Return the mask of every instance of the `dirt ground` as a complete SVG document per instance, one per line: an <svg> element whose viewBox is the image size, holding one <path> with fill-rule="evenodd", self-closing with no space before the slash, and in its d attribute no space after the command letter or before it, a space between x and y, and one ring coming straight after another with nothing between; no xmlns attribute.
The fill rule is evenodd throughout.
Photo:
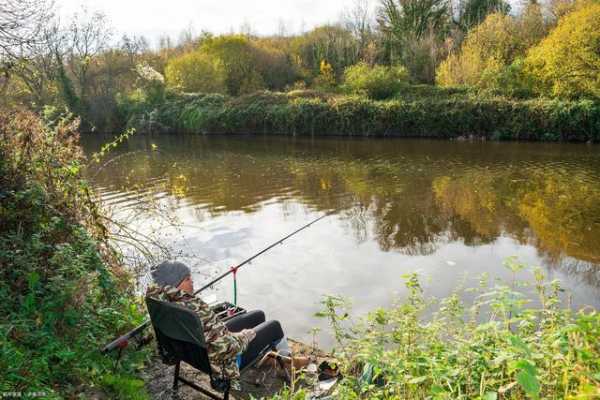
<svg viewBox="0 0 600 400"><path fill-rule="evenodd" d="M284 386L284 374L280 367L274 362L266 362L260 368L251 367L242 374L241 381L242 391L231 390L230 399L237 400L254 398L258 399L268 397L280 391ZM163 400L175 398L182 400L201 400L210 398L180 383L176 398L175 397L172 389L174 366L165 366L157 355L156 362L146 370L144 378L148 392L153 400ZM288 338L288 342L294 356L302 356L311 357L317 366L324 360L329 359L328 355L321 351ZM181 372L182 376L195 382L206 389L211 390L207 375L196 371L186 364L182 363ZM291 371L297 385L310 389L316 385L316 374L303 369Z"/></svg>

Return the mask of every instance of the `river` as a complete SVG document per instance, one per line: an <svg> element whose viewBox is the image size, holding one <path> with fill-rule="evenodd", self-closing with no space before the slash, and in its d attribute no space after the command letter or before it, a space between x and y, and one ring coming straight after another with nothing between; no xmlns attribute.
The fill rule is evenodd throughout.
<svg viewBox="0 0 600 400"><path fill-rule="evenodd" d="M576 308L589 305L600 309L600 147L591 145L526 143L460 142L396 139L309 138L265 136L158 136L136 135L109 155L110 163L90 168L90 180L117 222L161 242L175 257L192 264L196 286L325 212L333 214L265 254L238 272L238 299L243 306L263 309L269 317L279 319L291 337L310 341L312 327L324 329L317 335L321 346L331 346L325 321L313 316L320 308L319 302L324 294L341 294L352 301L353 316L393 304L405 295L402 274L419 272L427 296L446 297L459 287L475 286L484 272L491 278L509 279L510 274L502 262L513 255L528 266L541 266L550 279L560 279ZM84 136L81 141L87 154L97 151L107 136ZM220 298L232 297L232 281L228 277L214 291ZM532 277L530 268L517 274L524 281ZM125 236L120 244L130 252ZM144 283L147 275L141 274L138 279Z"/></svg>

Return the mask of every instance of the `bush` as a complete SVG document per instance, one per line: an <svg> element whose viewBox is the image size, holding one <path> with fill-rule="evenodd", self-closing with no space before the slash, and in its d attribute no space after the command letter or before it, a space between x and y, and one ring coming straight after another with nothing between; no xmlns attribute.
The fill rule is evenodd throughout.
<svg viewBox="0 0 600 400"><path fill-rule="evenodd" d="M366 94L369 98L376 99L385 99L393 96L408 79L407 71L402 67L389 67L377 65L371 66L364 63L360 63L344 69L344 79L347 90L352 93L361 94Z"/></svg>
<svg viewBox="0 0 600 400"><path fill-rule="evenodd" d="M186 92L225 93L226 89L225 82L226 76L224 67L221 60L210 55L198 51L194 51L174 58L169 61L165 69L166 80L169 87Z"/></svg>
<svg viewBox="0 0 600 400"><path fill-rule="evenodd" d="M448 86L465 85L485 87L488 81L483 76L499 73L502 69L511 64L516 57L522 54L524 50L521 46L518 25L514 17L500 13L494 13L487 16L481 24L469 32L458 54L452 54L440 65L436 74L436 82L442 86Z"/></svg>
<svg viewBox="0 0 600 400"><path fill-rule="evenodd" d="M402 98L385 101L376 101L360 96L313 96L311 92L288 95L280 93L260 92L238 98L231 98L219 95L173 97L152 114L156 121L169 127L168 131L210 134L215 133L260 134L265 133L280 134L387 136L453 138L460 136L495 137L502 131L502 138L516 140L539 140L553 138L558 141L600 141L600 103L589 101L527 100L515 100L498 97L470 96L468 90L457 88L432 88L407 86Z"/></svg>
<svg viewBox="0 0 600 400"><path fill-rule="evenodd" d="M144 357L144 352L131 355L115 368L113 361L99 353L98 349L117 334L139 323L142 317L137 305L129 296L129 276L120 268L117 255L108 244L106 229L89 187L82 179L83 157L77 142L76 124L58 120L54 129L46 128L35 115L28 113L4 113L0 114L0 266L0 311L2 315L0 357L1 380L0 391L44 392L47 398L62 398L85 392L95 386L113 391L114 387L106 384L108 375L128 385L140 385L133 373ZM137 398L144 397L142 388Z"/></svg>
<svg viewBox="0 0 600 400"><path fill-rule="evenodd" d="M324 310L317 315L328 318L338 344L335 352L344 377L337 389L336 398L353 399L479 399L599 398L600 394L600 313L594 310L573 311L561 306L561 289L558 281L548 281L540 269L533 269L534 282L525 282L516 279L516 273L526 267L514 259L510 259L505 263L514 276L510 282L496 282L490 288L488 276L481 276L479 286L468 290L473 301L465 304L459 291L440 301L426 298L417 275L405 275L408 298L393 308L375 310L357 324L348 323L348 302L332 295L323 299ZM530 289L535 289L541 307L537 308L527 305Z"/></svg>
<svg viewBox="0 0 600 400"><path fill-rule="evenodd" d="M259 69L259 57L262 51L255 46L249 39L242 35L230 35L207 39L201 46L200 52L207 54L214 59L218 59L223 67L225 75L224 81L227 93L234 96L248 93L265 88L265 81Z"/></svg>
<svg viewBox="0 0 600 400"><path fill-rule="evenodd" d="M579 9L561 18L556 28L537 46L530 50L525 61L528 71L536 81L536 88L540 93L553 96L577 98L582 97L600 98L600 55L599 51L600 43L600 5L596 2L583 3Z"/></svg>

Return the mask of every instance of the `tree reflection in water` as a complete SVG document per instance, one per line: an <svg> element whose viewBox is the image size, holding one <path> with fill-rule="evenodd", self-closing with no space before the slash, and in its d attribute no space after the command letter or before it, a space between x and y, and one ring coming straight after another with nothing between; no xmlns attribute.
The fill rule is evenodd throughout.
<svg viewBox="0 0 600 400"><path fill-rule="evenodd" d="M130 208L147 201L148 196L166 198L171 207L191 206L197 218L202 220L224 213L237 211L252 213L271 202L278 202L285 210L286 204L300 203L316 211L335 210L346 223L346 227L359 244L373 239L383 251L398 251L408 255L426 255L435 252L441 244L458 240L470 247L493 242L501 236L508 236L520 243L533 245L550 264L565 273L579 276L588 283L599 288L600 240L600 159L596 148L589 146L532 144L466 143L406 140L366 140L259 137L154 137L140 136L118 151L149 150L134 153L98 173L93 180L108 203ZM87 138L86 148L98 147L97 138ZM155 143L161 152L152 151Z"/></svg>

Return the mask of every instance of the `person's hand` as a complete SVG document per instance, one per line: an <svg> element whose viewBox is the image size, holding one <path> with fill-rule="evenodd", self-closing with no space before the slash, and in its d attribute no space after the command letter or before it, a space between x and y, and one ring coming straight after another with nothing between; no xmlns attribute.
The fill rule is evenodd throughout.
<svg viewBox="0 0 600 400"><path fill-rule="evenodd" d="M248 343L252 341L256 336L256 332L252 329L245 329L240 332L241 336L242 335L247 339Z"/></svg>

